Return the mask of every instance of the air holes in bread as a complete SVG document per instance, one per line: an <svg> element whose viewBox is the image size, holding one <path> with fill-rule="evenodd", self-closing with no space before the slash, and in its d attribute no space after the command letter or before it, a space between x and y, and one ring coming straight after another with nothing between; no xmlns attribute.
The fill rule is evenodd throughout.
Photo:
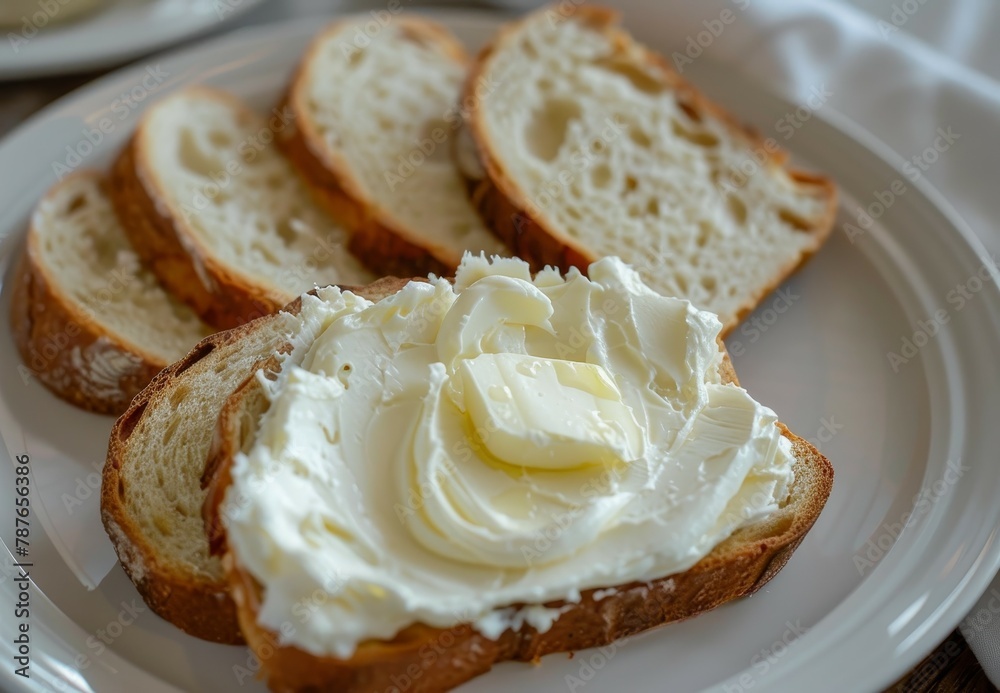
<svg viewBox="0 0 1000 693"><path fill-rule="evenodd" d="M158 514L153 517L153 523L157 531L164 536L171 536L173 532L173 529L171 520L161 515Z"/></svg>
<svg viewBox="0 0 1000 693"><path fill-rule="evenodd" d="M778 215L782 222L783 222L799 231L808 231L812 226L811 224L793 211L784 208L779 210Z"/></svg>
<svg viewBox="0 0 1000 693"><path fill-rule="evenodd" d="M256 253L260 257L273 264L280 266L281 262L280 260L269 246L262 242L256 241L250 245L250 250ZM280 223L279 228L282 226Z"/></svg>
<svg viewBox="0 0 1000 693"><path fill-rule="evenodd" d="M181 420L181 417L174 417L164 431L161 439L164 446L168 446L171 442L178 428L178 426Z"/></svg>
<svg viewBox="0 0 1000 693"><path fill-rule="evenodd" d="M181 131L178 141L178 159L181 166L193 173L207 177L225 168L216 158L202 151L193 133L186 129Z"/></svg>
<svg viewBox="0 0 1000 693"><path fill-rule="evenodd" d="M120 421L118 427L118 438L121 443L126 442L129 437L142 416L148 403L144 402L140 405L130 410Z"/></svg>
<svg viewBox="0 0 1000 693"><path fill-rule="evenodd" d="M77 195L72 198L68 204L66 208L66 213L69 214L77 211L86 205L86 198L82 195Z"/></svg>
<svg viewBox="0 0 1000 693"><path fill-rule="evenodd" d="M697 123L702 122L702 116L698 110L686 100L679 98L677 102L678 107L693 121Z"/></svg>
<svg viewBox="0 0 1000 693"><path fill-rule="evenodd" d="M612 179L612 173L610 167L606 164L602 163L592 168L590 173L592 185L599 189L607 188Z"/></svg>
<svg viewBox="0 0 1000 693"><path fill-rule="evenodd" d="M451 163L450 147L445 145L452 127L441 118L435 118L425 123L422 129L421 136L421 140L429 140L436 145L428 157L429 161L434 161L440 163Z"/></svg>
<svg viewBox="0 0 1000 693"><path fill-rule="evenodd" d="M744 224L747 219L747 208L744 202L736 194L727 194L726 199L727 205L731 215L737 224Z"/></svg>
<svg viewBox="0 0 1000 693"><path fill-rule="evenodd" d="M225 132L217 130L213 130L209 132L208 137L211 144L219 148L224 148L229 146L232 142L230 135Z"/></svg>
<svg viewBox="0 0 1000 693"><path fill-rule="evenodd" d="M627 133L630 139L637 145L644 148L649 148L652 144L652 139L646 131L637 126L629 126L627 129Z"/></svg>
<svg viewBox="0 0 1000 693"><path fill-rule="evenodd" d="M657 94L665 89L665 85L654 77L640 68L628 59L624 59L614 56L608 56L593 62L594 66L612 73L621 77L628 81L632 87L641 92L648 94Z"/></svg>
<svg viewBox="0 0 1000 693"><path fill-rule="evenodd" d="M190 393L190 386L183 384L178 386L169 398L169 402L172 408L177 409Z"/></svg>
<svg viewBox="0 0 1000 693"><path fill-rule="evenodd" d="M297 238L298 234L292 223L292 220L285 218L281 218L276 225L276 230L283 243L287 246L291 246Z"/></svg>
<svg viewBox="0 0 1000 693"><path fill-rule="evenodd" d="M565 99L551 99L546 101L542 108L533 113L525 134L525 140L530 153L538 159L548 162L554 160L558 154L566 138L567 130L571 121L580 117L581 111L578 103Z"/></svg>
<svg viewBox="0 0 1000 693"><path fill-rule="evenodd" d="M215 343L211 341L203 341L194 348L182 361L174 372L175 377L179 375L197 363L215 349Z"/></svg>
<svg viewBox="0 0 1000 693"><path fill-rule="evenodd" d="M712 233L712 229L711 225L704 221L700 221L698 224L698 233L696 237L696 243L698 247L706 247Z"/></svg>
<svg viewBox="0 0 1000 693"><path fill-rule="evenodd" d="M683 124L676 120L672 120L671 123L673 133L678 136L700 147L709 148L716 147L719 143L719 138L715 135L709 132L702 130L695 130L686 128Z"/></svg>

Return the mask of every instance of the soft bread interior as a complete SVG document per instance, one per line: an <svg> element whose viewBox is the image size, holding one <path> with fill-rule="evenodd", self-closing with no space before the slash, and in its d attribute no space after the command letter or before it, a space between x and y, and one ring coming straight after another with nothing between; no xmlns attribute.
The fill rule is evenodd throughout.
<svg viewBox="0 0 1000 693"><path fill-rule="evenodd" d="M315 287L333 282L365 283L373 277L346 249L347 233L318 206L274 142L284 128L292 127L290 113L278 108L266 117L258 116L233 97L199 87L162 100L146 117L141 132L147 175L155 175L161 192L175 217L182 218L202 246L218 261L253 285L262 284L289 298Z"/></svg>
<svg viewBox="0 0 1000 693"><path fill-rule="evenodd" d="M144 269L128 243L98 174L91 172L83 172L69 177L55 187L40 203L32 219L33 246L46 274L55 279L54 286L76 306L78 311L98 324L100 331L109 333L164 365L178 359L211 330L199 320L191 310L174 299L160 287L153 275Z"/></svg>
<svg viewBox="0 0 1000 693"><path fill-rule="evenodd" d="M599 24L608 18L581 9L566 21L551 22L543 11L501 33L478 78L493 83L495 74L514 74L517 78L496 80L495 92L481 99L474 118L498 168L513 181L524 208L550 231L591 256L618 255L635 267L649 285L664 295L684 297L731 325L751 297L755 301L798 264L804 252L814 249L829 230L833 188L788 172L783 153L770 150L693 92L657 58L616 30Z"/></svg>
<svg viewBox="0 0 1000 693"><path fill-rule="evenodd" d="M315 43L299 83L298 102L306 108L308 120L324 150L325 160L343 168L364 197L416 239L417 243L457 262L463 250L503 253L503 245L487 231L467 197L463 182L450 157L451 143L461 123L457 100L466 69L462 48L444 29L423 20L396 19L364 43L355 39L368 17L339 23Z"/></svg>
<svg viewBox="0 0 1000 693"><path fill-rule="evenodd" d="M255 323L255 329L241 330L239 338L224 338L203 342L181 362L171 367L169 379L153 382L151 395L140 408L134 407L119 421L111 447L118 452L119 481L118 500L132 529L158 563L158 569L209 581L221 581L223 576L220 561L210 555L201 513L205 495L201 482L217 418L225 400L254 369L259 360L274 352L283 342L289 324L280 316Z"/></svg>

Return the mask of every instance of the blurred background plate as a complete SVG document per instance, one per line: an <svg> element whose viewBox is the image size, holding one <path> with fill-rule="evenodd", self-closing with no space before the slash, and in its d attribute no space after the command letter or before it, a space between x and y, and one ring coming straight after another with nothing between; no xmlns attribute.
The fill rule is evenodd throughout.
<svg viewBox="0 0 1000 693"><path fill-rule="evenodd" d="M2 26L4 37L0 44L0 79L15 79L89 71L116 64L210 30L260 4L264 0L99 0L97 7L84 14L60 21L60 14L68 11L77 0L41 0L31 3L35 10L23 14L21 20L8 26Z"/></svg>

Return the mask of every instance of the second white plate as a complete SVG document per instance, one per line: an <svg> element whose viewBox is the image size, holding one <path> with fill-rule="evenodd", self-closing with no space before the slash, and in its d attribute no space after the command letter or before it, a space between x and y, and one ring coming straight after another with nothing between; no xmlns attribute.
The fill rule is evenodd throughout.
<svg viewBox="0 0 1000 693"><path fill-rule="evenodd" d="M3 27L4 40L0 41L0 79L24 78L83 72L113 65L196 35L235 18L264 0L107 0L107 5L65 24L52 21L61 4L59 0L52 0L46 3L39 3L39 9L14 26Z"/></svg>

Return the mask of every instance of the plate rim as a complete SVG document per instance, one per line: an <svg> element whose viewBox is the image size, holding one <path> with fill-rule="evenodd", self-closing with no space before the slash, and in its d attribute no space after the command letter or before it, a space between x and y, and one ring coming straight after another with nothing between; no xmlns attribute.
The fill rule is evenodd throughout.
<svg viewBox="0 0 1000 693"><path fill-rule="evenodd" d="M212 37L158 56L164 62L191 62L199 56L253 46L260 48L265 41L290 35L312 35L321 29L314 18L300 18L259 26L244 27L225 35ZM49 105L24 122L0 142L0 157L4 156L13 146L52 119L71 114L73 107L99 95L102 89L126 82L144 69L143 65L133 64L114 71L82 86ZM922 643L930 642L932 633L945 633L927 646L928 652L963 618L989 584L1000 565L1000 543L994 540L981 547L976 572L968 577L949 607L954 616L943 614L921 638ZM831 109L815 117L861 148L884 166L896 172L902 157L857 122ZM949 227L958 233L966 249L979 257L989 256L985 246L949 201L924 178L913 183L919 197L938 213ZM880 672L867 672L863 682L875 685L891 683L897 673L905 671L919 660L920 647L912 646L904 655L887 658L888 665ZM418 11L443 19L481 21L497 23L503 20L504 14L486 11L464 10ZM21 234L4 213L0 214L0 257L13 251L7 238L20 238ZM133 669L148 680L167 687L161 690L177 690L146 670L122 659L123 669ZM794 103L780 88L753 80L762 90L787 102ZM82 631L81 627L69 618L45 595L38 592L68 625ZM186 84L198 81L205 74L203 69L193 74L182 74L177 82ZM723 690L726 684L738 680L738 675L709 688ZM1000 272L993 266L990 271L995 283L1000 287ZM789 649L794 652L805 644L796 641ZM333 12L323 20L350 13ZM726 69L740 72L737 66L725 65ZM825 616L816 625L816 631L823 620Z"/></svg>

